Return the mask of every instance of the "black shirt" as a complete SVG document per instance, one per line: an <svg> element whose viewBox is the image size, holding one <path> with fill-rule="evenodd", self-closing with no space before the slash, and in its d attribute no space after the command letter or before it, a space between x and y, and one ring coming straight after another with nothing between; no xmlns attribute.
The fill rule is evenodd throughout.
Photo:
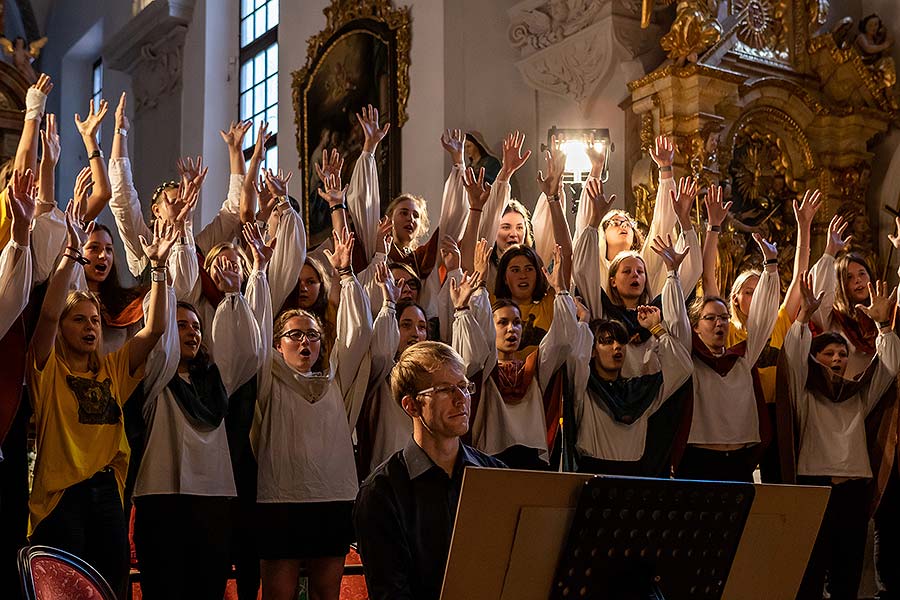
<svg viewBox="0 0 900 600"><path fill-rule="evenodd" d="M370 600L439 600L465 466L504 468L504 463L461 443L451 478L411 439L404 449L394 454L374 471L361 485L354 509L354 521Z"/></svg>

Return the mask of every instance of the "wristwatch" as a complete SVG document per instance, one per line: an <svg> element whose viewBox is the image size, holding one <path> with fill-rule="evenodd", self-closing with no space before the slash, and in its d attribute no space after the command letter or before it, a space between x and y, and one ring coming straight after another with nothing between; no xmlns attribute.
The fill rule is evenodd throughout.
<svg viewBox="0 0 900 600"><path fill-rule="evenodd" d="M120 127L116 129L116 133L126 138L128 134L128 130Z"/></svg>
<svg viewBox="0 0 900 600"><path fill-rule="evenodd" d="M95 150L89 155L88 159L91 160L98 158L103 159L104 157L102 150L98 149L96 150Z"/></svg>

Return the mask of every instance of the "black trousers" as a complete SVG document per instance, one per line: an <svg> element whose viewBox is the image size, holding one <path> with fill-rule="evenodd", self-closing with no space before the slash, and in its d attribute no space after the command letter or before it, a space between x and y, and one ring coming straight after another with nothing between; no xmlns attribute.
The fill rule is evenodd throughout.
<svg viewBox="0 0 900 600"><path fill-rule="evenodd" d="M875 531L875 559L876 577L879 588L876 598L880 600L900 600L900 465L895 461L894 469L874 517Z"/></svg>
<svg viewBox="0 0 900 600"><path fill-rule="evenodd" d="M512 469L545 471L549 470L549 465L540 459L540 453L538 449L517 445L513 445L494 457L500 460L508 467Z"/></svg>
<svg viewBox="0 0 900 600"><path fill-rule="evenodd" d="M831 600L856 600L862 574L868 524L868 490L869 480L859 479L832 485L830 477L797 476L798 484L831 486L831 493L820 529L797 596L797 600L821 600L826 579Z"/></svg>
<svg viewBox="0 0 900 600"><path fill-rule="evenodd" d="M60 501L48 516L39 523L31 538L33 544L47 545L67 551L83 559L97 569L117 594L122 594L127 583L128 567L128 551L127 522L121 498L113 471L108 469L99 472L89 479L74 485L65 490Z"/></svg>
<svg viewBox="0 0 900 600"><path fill-rule="evenodd" d="M685 451L676 474L676 478L681 479L744 482L753 482L753 473L756 466L753 461L754 447L748 447L733 451L720 451L688 446Z"/></svg>
<svg viewBox="0 0 900 600"><path fill-rule="evenodd" d="M141 595L148 600L175 600L180 599L219 600L223 598L230 569L232 503L229 498L172 494L139 496L135 498L135 519L134 540L141 576Z"/></svg>

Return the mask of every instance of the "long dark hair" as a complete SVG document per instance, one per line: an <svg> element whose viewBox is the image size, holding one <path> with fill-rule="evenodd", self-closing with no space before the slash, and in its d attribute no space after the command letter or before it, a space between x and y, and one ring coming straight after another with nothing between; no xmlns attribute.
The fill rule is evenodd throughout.
<svg viewBox="0 0 900 600"><path fill-rule="evenodd" d="M500 298L512 298L511 291L505 279L506 272L512 259L521 256L526 257L532 264L536 272L536 279L531 301L537 302L541 301L547 293L549 286L548 282L542 271L543 264L534 249L520 244L516 244L508 248L501 258L499 263L495 285L495 297Z"/></svg>
<svg viewBox="0 0 900 600"><path fill-rule="evenodd" d="M188 362L189 368L198 367L207 367L210 362L210 356L208 352L201 332L201 341L196 356ZM200 327L202 333L203 330L203 318L195 306L188 302L184 301L178 301L176 307L187 310L195 314L198 320Z"/></svg>
<svg viewBox="0 0 900 600"><path fill-rule="evenodd" d="M97 294L101 303L102 313L111 317L117 316L130 304L137 298L142 298L150 289L145 285L140 285L133 287L125 287L120 284L117 269L118 257L114 255L107 277L99 284ZM109 228L95 221L94 231L103 231L113 240L115 239Z"/></svg>

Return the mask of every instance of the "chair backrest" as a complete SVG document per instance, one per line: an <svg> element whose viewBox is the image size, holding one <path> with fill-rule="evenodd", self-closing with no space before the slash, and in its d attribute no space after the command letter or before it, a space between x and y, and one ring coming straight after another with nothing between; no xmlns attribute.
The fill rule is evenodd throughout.
<svg viewBox="0 0 900 600"><path fill-rule="evenodd" d="M18 567L26 600L116 600L116 596L104 578L88 563L72 554L52 547L38 545L21 548L18 554Z"/></svg>

